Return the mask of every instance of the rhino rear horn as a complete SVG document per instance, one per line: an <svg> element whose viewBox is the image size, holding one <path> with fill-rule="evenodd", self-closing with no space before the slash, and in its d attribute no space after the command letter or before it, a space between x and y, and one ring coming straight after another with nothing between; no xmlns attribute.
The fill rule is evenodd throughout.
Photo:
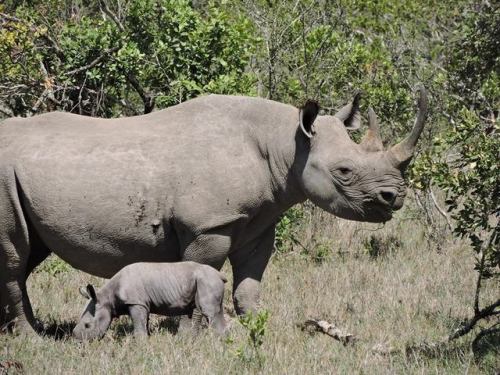
<svg viewBox="0 0 500 375"><path fill-rule="evenodd" d="M300 108L299 115L299 124L302 131L309 139L315 134L313 125L316 118L319 112L320 108L319 104L315 101L309 100Z"/></svg>
<svg viewBox="0 0 500 375"><path fill-rule="evenodd" d="M361 97L361 93L359 92L355 94L355 95L351 103L348 104L339 110L335 115L339 120L343 122L346 128L350 130L354 130L359 128L361 124L361 117L359 108L359 104Z"/></svg>
<svg viewBox="0 0 500 375"><path fill-rule="evenodd" d="M362 140L360 144L362 148L366 151L370 152L383 151L383 144L380 136L378 119L373 109L370 107L368 110L368 119L369 127Z"/></svg>
<svg viewBox="0 0 500 375"><path fill-rule="evenodd" d="M418 88L419 93L418 104L418 110L415 122L411 133L402 141L390 148L389 153L390 157L395 167L404 170L408 165L415 151L417 142L422 132L428 113L428 101L427 92L424 86L420 85Z"/></svg>

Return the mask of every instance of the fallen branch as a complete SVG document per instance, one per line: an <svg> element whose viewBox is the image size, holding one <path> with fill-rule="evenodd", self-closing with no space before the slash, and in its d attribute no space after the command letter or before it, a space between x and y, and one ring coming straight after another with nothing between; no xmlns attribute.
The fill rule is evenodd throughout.
<svg viewBox="0 0 500 375"><path fill-rule="evenodd" d="M307 319L302 326L302 329L310 332L319 331L324 333L328 335L341 342L345 345L356 342L356 338L353 334L343 331L333 324L323 320L313 319ZM310 330L313 329L313 331Z"/></svg>

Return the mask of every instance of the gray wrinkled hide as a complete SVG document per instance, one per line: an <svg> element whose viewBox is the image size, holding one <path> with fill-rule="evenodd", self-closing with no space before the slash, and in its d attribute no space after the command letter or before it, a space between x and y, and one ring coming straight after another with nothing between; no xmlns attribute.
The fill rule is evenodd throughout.
<svg viewBox="0 0 500 375"><path fill-rule="evenodd" d="M193 262L180 262L178 263L136 263L125 267L114 276L96 293L89 293L90 300L73 332L74 337L81 340L99 338L104 335L114 317L124 314L130 315L134 325L134 335L147 335L148 327L149 313L173 316L192 313L195 305L219 334L224 334L227 328L223 313L224 278L218 271L211 267Z"/></svg>
<svg viewBox="0 0 500 375"><path fill-rule="evenodd" d="M27 119L10 119L0 124L0 324L16 319L21 326L35 324L25 285L26 277L52 251L74 267L97 276L110 277L126 265L137 262L166 262L190 260L208 264L219 270L228 257L233 268L234 284L233 296L237 313L243 313L257 306L260 282L273 248L275 224L281 214L295 204L308 199L329 212L346 219L377 222L389 220L393 212L402 206L405 193L402 171L394 155L407 155L410 148L401 146L397 153L377 151L352 142L344 126L355 127L360 118L355 104L344 108L340 117L317 115L317 105L309 104L300 112L292 106L257 98L212 95L198 98L164 110L138 117L111 119L97 119L65 113L50 113Z"/></svg>

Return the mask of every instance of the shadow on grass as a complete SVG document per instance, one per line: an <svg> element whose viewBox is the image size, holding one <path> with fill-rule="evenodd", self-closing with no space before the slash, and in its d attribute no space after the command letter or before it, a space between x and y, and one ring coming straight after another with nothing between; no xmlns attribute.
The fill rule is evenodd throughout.
<svg viewBox="0 0 500 375"><path fill-rule="evenodd" d="M157 326L157 331L160 333L165 332L165 331L173 335L177 335L179 331L181 319L181 317L167 317L165 318L160 320Z"/></svg>
<svg viewBox="0 0 500 375"><path fill-rule="evenodd" d="M66 339L71 338L73 329L76 325L76 322L70 321L56 322L53 321L44 325L36 330L41 336L45 337L50 338L57 341Z"/></svg>
<svg viewBox="0 0 500 375"><path fill-rule="evenodd" d="M181 317L167 317L163 318L157 318L153 319L149 322L149 326L150 334L152 335L168 333L174 335L176 335L179 331ZM133 325L130 320L126 317L122 317L114 322L111 328L114 338L120 340L126 337L126 336L133 335Z"/></svg>
<svg viewBox="0 0 500 375"><path fill-rule="evenodd" d="M474 355L474 359L478 362L487 362L491 359L496 359L500 358L500 331L496 330L491 332L486 332L486 330L484 334L479 334L474 340L472 344L472 350Z"/></svg>
<svg viewBox="0 0 500 375"><path fill-rule="evenodd" d="M417 361L422 358L433 359L445 359L462 357L466 353L468 352L470 347L470 343L466 342L460 343L442 343L432 344L422 343L415 345L407 346L405 351L406 357L409 361L413 360Z"/></svg>

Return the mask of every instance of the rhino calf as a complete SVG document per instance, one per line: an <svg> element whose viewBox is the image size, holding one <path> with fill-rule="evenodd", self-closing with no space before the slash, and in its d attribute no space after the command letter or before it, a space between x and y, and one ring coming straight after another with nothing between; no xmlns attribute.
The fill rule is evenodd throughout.
<svg viewBox="0 0 500 375"><path fill-rule="evenodd" d="M85 297L90 299L78 323L73 331L73 336L79 340L102 338L107 330L113 318L127 314L132 318L134 329L134 335L148 335L148 327L149 313L165 315L178 315L191 314L196 306L208 320L209 324L215 328L218 333L222 334L226 332L227 327L223 314L223 306L224 284L227 280L220 272L210 266L188 261L175 263L136 263L126 266L116 274L97 292L91 284L87 285L86 289L81 287L80 291Z"/></svg>

